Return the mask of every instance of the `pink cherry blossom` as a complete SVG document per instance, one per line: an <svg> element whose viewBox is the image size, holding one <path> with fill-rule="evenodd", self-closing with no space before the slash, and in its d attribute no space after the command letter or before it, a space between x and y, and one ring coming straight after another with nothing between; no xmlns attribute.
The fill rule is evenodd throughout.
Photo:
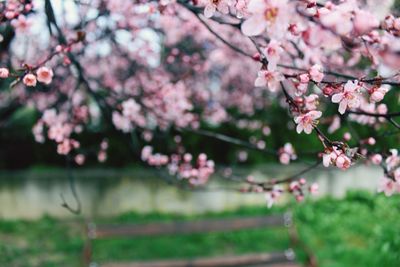
<svg viewBox="0 0 400 267"><path fill-rule="evenodd" d="M265 193L265 198L267 203L267 207L270 208L272 207L275 202L279 199L282 194L283 190L281 187L276 185L277 186L274 186L272 190L268 192Z"/></svg>
<svg viewBox="0 0 400 267"><path fill-rule="evenodd" d="M37 82L36 76L34 74L28 73L30 74L26 74L23 79L23 83L27 86L34 87L32 86L36 86Z"/></svg>
<svg viewBox="0 0 400 267"><path fill-rule="evenodd" d="M358 92L360 87L359 86L357 81L348 81L345 85L343 91L343 92L335 94L332 97L332 102L335 103L339 103L339 108L338 110L340 114L344 114L346 110L346 109L350 108L351 109L358 108L360 105L360 96Z"/></svg>
<svg viewBox="0 0 400 267"><path fill-rule="evenodd" d="M308 110L316 110L319 103L319 96L316 94L310 94L309 96L305 96L304 99L305 108Z"/></svg>
<svg viewBox="0 0 400 267"><path fill-rule="evenodd" d="M259 35L264 32L267 28L276 32L275 27L278 26L287 29L287 14L285 14L286 0L270 0L266 1L262 0L250 0L248 7L248 11L252 14L247 20L242 23L241 29L243 33L248 36L254 36Z"/></svg>
<svg viewBox="0 0 400 267"><path fill-rule="evenodd" d="M283 77L279 72L275 71L263 70L258 71L258 76L253 84L257 87L264 87L266 86L271 92L275 92L279 89L280 85L280 83L283 79Z"/></svg>
<svg viewBox="0 0 400 267"><path fill-rule="evenodd" d="M351 160L345 155L343 154L339 154L341 155L338 155L335 161L336 162L336 166L341 169L344 170L349 168L351 164Z"/></svg>
<svg viewBox="0 0 400 267"><path fill-rule="evenodd" d="M41 67L37 70L36 75L37 73L37 80L45 84L50 84L52 80L53 76L53 71L50 69L46 67Z"/></svg>
<svg viewBox="0 0 400 267"><path fill-rule="evenodd" d="M382 160L382 156L379 154L375 154L370 157L372 163L376 165L377 165L381 164Z"/></svg>
<svg viewBox="0 0 400 267"><path fill-rule="evenodd" d="M310 185L309 190L310 194L314 195L318 194L319 190L319 187L318 183L314 183Z"/></svg>
<svg viewBox="0 0 400 267"><path fill-rule="evenodd" d="M312 66L309 71L309 74L312 80L318 83L322 81L324 76L324 75L322 71L322 67L320 65L316 64Z"/></svg>
<svg viewBox="0 0 400 267"><path fill-rule="evenodd" d="M333 147L333 149L323 154L323 165L328 168L331 164L343 170L347 169L351 166L352 162L350 158L340 149Z"/></svg>
<svg viewBox="0 0 400 267"><path fill-rule="evenodd" d="M204 13L205 17L210 18L212 17L217 10L223 14L228 14L229 12L229 6L232 4L230 0L205 0L205 6Z"/></svg>
<svg viewBox="0 0 400 267"><path fill-rule="evenodd" d="M398 150L396 149L391 149L390 151L391 155L386 158L385 162L389 171L390 171L396 168L400 165L400 156L398 154Z"/></svg>
<svg viewBox="0 0 400 267"><path fill-rule="evenodd" d="M353 20L354 26L354 30L360 35L365 34L373 30L374 29L379 27L379 22L375 16L369 12L364 10L357 10L355 13Z"/></svg>
<svg viewBox="0 0 400 267"><path fill-rule="evenodd" d="M0 78L8 78L9 74L9 70L6 68L0 68Z"/></svg>
<svg viewBox="0 0 400 267"><path fill-rule="evenodd" d="M279 160L282 164L286 165L290 163L291 160L293 160L297 159L297 156L293 147L290 143L286 143L283 148L282 147L279 151Z"/></svg>
<svg viewBox="0 0 400 267"><path fill-rule="evenodd" d="M378 87L372 88L370 90L370 101L373 102L378 102L382 101L385 95L389 90L387 87L381 86L382 87Z"/></svg>
<svg viewBox="0 0 400 267"><path fill-rule="evenodd" d="M80 144L76 140L70 139L66 139L59 143L57 147L57 152L61 155L66 155L70 153L73 149L79 148Z"/></svg>
<svg viewBox="0 0 400 267"><path fill-rule="evenodd" d="M267 46L265 50L265 54L268 61L268 70L273 71L275 70L277 65L280 58L280 56L283 51L282 46L281 48L280 43L275 40L271 40Z"/></svg>
<svg viewBox="0 0 400 267"><path fill-rule="evenodd" d="M106 152L102 150L102 151L99 152L97 156L98 161L101 162L105 162L107 159L107 154Z"/></svg>
<svg viewBox="0 0 400 267"><path fill-rule="evenodd" d="M352 13L355 7L351 1L347 1L335 6L330 9L326 8L319 8L318 12L321 23L326 27L330 28L334 31L341 35L346 35L351 32L353 28L353 24L352 19L353 15Z"/></svg>
<svg viewBox="0 0 400 267"><path fill-rule="evenodd" d="M24 33L27 32L30 27L32 23L31 21L27 19L23 14L19 15L17 19L13 19L11 22L11 24L17 31L18 32Z"/></svg>
<svg viewBox="0 0 400 267"><path fill-rule="evenodd" d="M286 154L287 153L283 153L279 156L279 160L281 164L288 165L290 162L290 155Z"/></svg>
<svg viewBox="0 0 400 267"><path fill-rule="evenodd" d="M74 159L76 163L76 164L81 165L83 165L85 161L85 156L83 154L80 154L76 155Z"/></svg>
<svg viewBox="0 0 400 267"><path fill-rule="evenodd" d="M386 177L382 177L379 182L378 188L378 192L382 192L388 197L392 195L396 192L399 192L400 190L400 186L399 182L398 182Z"/></svg>
<svg viewBox="0 0 400 267"><path fill-rule="evenodd" d="M350 141L352 137L350 133L351 132L345 132L343 135L343 139L346 141Z"/></svg>
<svg viewBox="0 0 400 267"><path fill-rule="evenodd" d="M294 120L297 124L297 125L296 129L297 133L301 133L303 130L306 134L310 134L311 133L313 128L316 123L316 120L322 116L322 112L313 110L295 117Z"/></svg>
<svg viewBox="0 0 400 267"><path fill-rule="evenodd" d="M133 120L138 116L141 109L140 105L133 99L131 99L124 101L122 104L122 113L123 115L131 120Z"/></svg>

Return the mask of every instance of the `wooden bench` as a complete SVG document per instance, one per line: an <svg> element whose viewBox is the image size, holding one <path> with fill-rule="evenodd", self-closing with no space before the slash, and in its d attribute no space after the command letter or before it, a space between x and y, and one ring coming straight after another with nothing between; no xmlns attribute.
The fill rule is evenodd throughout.
<svg viewBox="0 0 400 267"><path fill-rule="evenodd" d="M134 224L112 225L97 225L93 223L89 223L86 230L87 236L87 241L84 248L84 260L85 266L120 267L204 267L231 266L249 266L290 267L299 266L294 261L294 252L290 248L285 251L281 252L254 254L250 254L235 256L229 256L205 258L200 258L184 260L170 260L139 262L121 263L116 263L92 264L92 241L96 239L117 238L131 238L141 236L152 236L218 232L226 232L247 229L252 229L270 227L280 227L284 226L288 227L292 225L292 219L290 213L282 215L264 216L258 217L236 218L193 221L165 223Z"/></svg>

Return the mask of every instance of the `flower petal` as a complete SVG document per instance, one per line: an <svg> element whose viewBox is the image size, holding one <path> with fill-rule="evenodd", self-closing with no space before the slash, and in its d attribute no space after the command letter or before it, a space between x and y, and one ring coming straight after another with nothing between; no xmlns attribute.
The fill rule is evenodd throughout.
<svg viewBox="0 0 400 267"><path fill-rule="evenodd" d="M214 14L216 10L216 9L215 5L211 4L210 4L206 5L206 6L204 10L204 16L207 18L211 18Z"/></svg>
<svg viewBox="0 0 400 267"><path fill-rule="evenodd" d="M339 103L343 98L343 93L336 93L338 94L334 94L332 97L331 101L334 103Z"/></svg>
<svg viewBox="0 0 400 267"><path fill-rule="evenodd" d="M255 36L261 34L265 29L267 25L266 24L265 20L264 20L262 15L261 15L255 14L257 15L254 15L245 21L243 23L241 27L242 33L248 36Z"/></svg>

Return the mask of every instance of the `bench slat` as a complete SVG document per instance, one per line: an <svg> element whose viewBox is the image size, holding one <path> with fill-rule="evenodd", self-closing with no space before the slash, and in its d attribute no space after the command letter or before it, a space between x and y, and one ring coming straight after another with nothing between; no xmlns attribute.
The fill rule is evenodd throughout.
<svg viewBox="0 0 400 267"><path fill-rule="evenodd" d="M249 254L237 256L227 256L211 258L201 258L190 260L171 260L159 261L143 262L121 263L112 263L102 264L101 267L218 267L241 266L261 265L266 266L290 266L292 267L297 266L286 258L285 253L263 253L261 254Z"/></svg>
<svg viewBox="0 0 400 267"><path fill-rule="evenodd" d="M136 224L114 225L98 225L89 230L89 238L93 239L97 238L118 237L150 236L160 235L177 234L202 233L209 232L218 232L231 231L243 229L267 227L268 226L284 226L284 217L281 215L276 215L274 216L269 216L245 218L238 218L234 219L230 218L219 220L190 221L186 222L158 223L153 223L141 225Z"/></svg>

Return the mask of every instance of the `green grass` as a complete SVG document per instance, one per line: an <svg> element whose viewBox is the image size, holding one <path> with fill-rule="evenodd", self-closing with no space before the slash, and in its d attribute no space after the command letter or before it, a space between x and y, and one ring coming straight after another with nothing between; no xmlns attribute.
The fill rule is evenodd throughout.
<svg viewBox="0 0 400 267"><path fill-rule="evenodd" d="M201 218L213 218L261 215L279 212L289 207L293 210L295 219L301 238L316 254L320 266L328 267L351 266L391 267L400 266L400 197L388 198L361 192L348 193L346 199L338 200L327 198L300 204L291 203L286 207L274 208L269 210L265 207L246 208L224 213L187 217L168 214L154 214L140 215L133 213L124 214L119 217L99 220L99 222L128 223L139 223L181 220L193 220ZM99 262L111 260L146 260L150 259L187 258L193 257L283 250L289 246L286 230L282 229L267 229L249 230L225 233L197 234L146 238L98 240L94 242L94 259ZM0 266L15 267L70 267L79 266L83 244L82 223L75 221L61 221L47 217L37 221L0 221ZM300 261L304 258L300 255Z"/></svg>

